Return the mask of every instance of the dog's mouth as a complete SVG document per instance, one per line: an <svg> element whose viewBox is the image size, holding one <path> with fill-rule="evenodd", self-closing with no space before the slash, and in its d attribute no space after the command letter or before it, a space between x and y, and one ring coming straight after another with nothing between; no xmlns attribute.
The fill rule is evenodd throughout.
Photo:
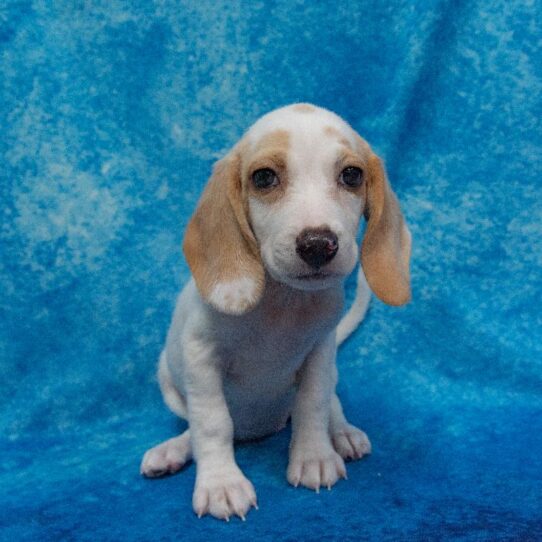
<svg viewBox="0 0 542 542"><path fill-rule="evenodd" d="M300 272L283 275L280 281L285 283L296 289L305 290L319 290L331 287L336 284L344 278L344 275L335 271L320 270L306 270Z"/></svg>
<svg viewBox="0 0 542 542"><path fill-rule="evenodd" d="M295 276L296 280L307 281L317 281L327 279L336 276L334 273L327 272L320 270L318 270L313 272L300 274Z"/></svg>

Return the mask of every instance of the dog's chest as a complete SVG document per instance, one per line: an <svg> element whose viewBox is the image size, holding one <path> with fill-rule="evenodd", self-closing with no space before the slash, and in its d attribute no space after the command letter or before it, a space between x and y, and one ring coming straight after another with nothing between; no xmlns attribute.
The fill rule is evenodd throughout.
<svg viewBox="0 0 542 542"><path fill-rule="evenodd" d="M307 294L293 298L284 298L270 295L265 297L260 305L249 315L241 321L238 329L233 332L225 353L227 358L226 363L228 377L234 381L275 380L291 380L311 350L333 330L339 319L342 307L342 296L330 292L323 295Z"/></svg>

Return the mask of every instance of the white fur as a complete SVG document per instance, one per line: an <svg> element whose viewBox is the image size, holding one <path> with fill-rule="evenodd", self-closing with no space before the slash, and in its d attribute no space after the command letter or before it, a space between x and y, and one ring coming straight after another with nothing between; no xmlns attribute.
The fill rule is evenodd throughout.
<svg viewBox="0 0 542 542"><path fill-rule="evenodd" d="M355 299L346 315L342 318L337 327L336 340L337 346L341 345L359 325L364 318L370 302L371 292L363 271L363 269L360 265L358 272L357 283L357 290Z"/></svg>
<svg viewBox="0 0 542 542"><path fill-rule="evenodd" d="M366 434L346 422L336 393L336 330L343 308L343 280L352 271L358 258L356 235L362 207L360 197L338 186L334 166L340 145L336 137L325 132L325 126L332 126L353 145L359 142L351 128L333 113L320 109L307 113L288 106L264 116L247 133L248 141L255 145L265 134L277 129L287 130L291 141L288 163L289 181L287 194L276 204L265 204L255 198L249 200L250 219L267 273L265 288L260 302L250 312L243 312L244 301L255 293L255 283L249 278L217 285L206 304L191 279L180 295L160 363L159 379L166 402L174 411L189 420L189 431L150 450L146 453L141 469L146 476L153 476L178 470L193 455L198 467L192 506L198 515L207 514L226 519L235 514L243 518L256 501L255 490L235 462L233 440L257 438L280 430L291 416L293 429L287 478L294 485L300 484L318 491L321 486L329 487L346 474L344 459L360 457L371 451ZM295 253L295 238L305 228L326 225L338 235L340 251L328 265L329 277L307 283L297 277L308 267ZM367 284L362 281L354 315L339 329L341 340L363 316L368 300ZM237 315L225 314L213 308L227 302L238 307Z"/></svg>
<svg viewBox="0 0 542 542"><path fill-rule="evenodd" d="M223 312L227 307L227 311L232 314L240 314L245 311L247 306L252 304L253 300L257 297L257 284L251 277L244 277L227 282L218 283L213 289L209 297L209 302Z"/></svg>
<svg viewBox="0 0 542 542"><path fill-rule="evenodd" d="M307 265L295 254L295 239L303 229L327 226L338 235L340 251L325 270L336 275L327 281L328 285L340 282L351 272L358 260L359 250L356 239L362 203L356 195L338 186L335 165L341 146L336 136L327 134L324 128L332 127L354 147L358 142L352 129L341 119L331 112L319 108L310 113L292 113L292 107L286 107L264 116L247 133L247 139L254 144L267 132L277 130L288 131L290 142L290 151L287 164L289 184L287 193L280 202L280 206L264 204L256 197L249 198L249 209L253 227L265 266L273 278L297 288L314 288L314 283L301 283L293 277L308 270ZM367 147L362 150L368 155ZM317 284L319 290L323 284Z"/></svg>

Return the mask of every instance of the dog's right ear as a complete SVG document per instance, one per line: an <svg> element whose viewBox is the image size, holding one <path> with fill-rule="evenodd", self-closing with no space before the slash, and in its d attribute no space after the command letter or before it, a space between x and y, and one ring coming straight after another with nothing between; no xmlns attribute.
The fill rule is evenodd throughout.
<svg viewBox="0 0 542 542"><path fill-rule="evenodd" d="M196 210L188 225L183 244L184 253L199 291L204 300L221 312L238 315L247 312L257 304L263 292L265 276L257 242L249 224L243 194L241 178L241 158L239 152L235 147L228 155L215 164L212 175L201 197Z"/></svg>

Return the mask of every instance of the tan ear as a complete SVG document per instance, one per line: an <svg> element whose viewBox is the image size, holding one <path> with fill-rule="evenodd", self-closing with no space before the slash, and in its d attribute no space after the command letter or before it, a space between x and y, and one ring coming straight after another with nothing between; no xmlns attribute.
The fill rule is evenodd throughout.
<svg viewBox="0 0 542 542"><path fill-rule="evenodd" d="M368 165L367 188L367 197L365 213L368 222L362 245L361 254L362 266L369 285L378 298L390 305L403 305L411 299L409 266L411 247L411 234L403 218L398 201L389 184L381 160L372 152Z"/></svg>
<svg viewBox="0 0 542 542"><path fill-rule="evenodd" d="M201 197L196 210L188 225L183 244L184 253L199 291L203 298L219 311L231 314L241 314L253 308L258 302L262 294L264 285L264 272L259 253L257 242L248 222L246 208L243 202L241 178L241 162L239 152L234 149L230 154L216 163L211 177Z"/></svg>

